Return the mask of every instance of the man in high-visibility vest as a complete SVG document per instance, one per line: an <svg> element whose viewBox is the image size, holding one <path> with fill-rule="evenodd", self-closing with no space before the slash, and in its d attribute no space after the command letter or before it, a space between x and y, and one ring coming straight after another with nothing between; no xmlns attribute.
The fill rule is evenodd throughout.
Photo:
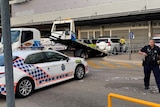
<svg viewBox="0 0 160 107"><path fill-rule="evenodd" d="M123 52L123 47L126 42L127 41L123 38L125 37L122 37L119 42L120 44L120 52Z"/></svg>

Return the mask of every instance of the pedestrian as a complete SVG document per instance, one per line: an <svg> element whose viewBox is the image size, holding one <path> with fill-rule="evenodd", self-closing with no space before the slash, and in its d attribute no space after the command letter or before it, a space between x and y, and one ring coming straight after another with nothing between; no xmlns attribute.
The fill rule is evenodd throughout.
<svg viewBox="0 0 160 107"><path fill-rule="evenodd" d="M160 49L159 47L155 45L155 41L153 39L149 40L149 45L143 47L139 52L139 54L143 55L144 56L146 57L143 59L144 75L144 82L145 90L148 90L149 88L150 82L150 78L151 72L152 70L155 78L155 80L158 88L159 94L160 92L160 72L159 63Z"/></svg>
<svg viewBox="0 0 160 107"><path fill-rule="evenodd" d="M126 41L123 36L119 41L120 45L120 52L123 52L123 47L126 42Z"/></svg>

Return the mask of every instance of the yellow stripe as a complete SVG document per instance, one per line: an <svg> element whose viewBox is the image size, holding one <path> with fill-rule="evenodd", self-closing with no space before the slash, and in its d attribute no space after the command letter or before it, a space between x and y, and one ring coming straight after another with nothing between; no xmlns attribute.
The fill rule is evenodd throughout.
<svg viewBox="0 0 160 107"><path fill-rule="evenodd" d="M87 61L88 65L94 68L103 68L92 61Z"/></svg>
<svg viewBox="0 0 160 107"><path fill-rule="evenodd" d="M134 67L126 63L120 62L118 62L116 63L122 66L129 67L127 68L132 68Z"/></svg>
<svg viewBox="0 0 160 107"><path fill-rule="evenodd" d="M140 67L142 67L142 63L136 63L134 64Z"/></svg>
<svg viewBox="0 0 160 107"><path fill-rule="evenodd" d="M110 63L103 61L100 62L100 63L107 66L111 68L116 68L118 67Z"/></svg>

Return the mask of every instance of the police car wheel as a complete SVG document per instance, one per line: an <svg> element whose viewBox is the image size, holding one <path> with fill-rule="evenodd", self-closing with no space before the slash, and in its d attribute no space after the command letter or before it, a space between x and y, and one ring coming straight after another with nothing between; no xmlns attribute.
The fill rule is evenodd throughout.
<svg viewBox="0 0 160 107"><path fill-rule="evenodd" d="M20 80L17 85L16 90L16 97L23 98L28 96L32 93L34 88L33 81L29 78L24 78Z"/></svg>
<svg viewBox="0 0 160 107"><path fill-rule="evenodd" d="M75 71L75 76L74 74L75 79L77 79L78 80L83 79L83 78L85 74L85 70L83 66L81 65L77 66L77 67Z"/></svg>

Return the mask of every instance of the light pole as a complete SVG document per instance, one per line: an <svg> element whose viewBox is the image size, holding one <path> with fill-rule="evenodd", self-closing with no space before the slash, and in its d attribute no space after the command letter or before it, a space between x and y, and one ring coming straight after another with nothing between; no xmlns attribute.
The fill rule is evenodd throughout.
<svg viewBox="0 0 160 107"><path fill-rule="evenodd" d="M14 89L13 74L12 58L11 38L10 23L10 11L9 0L1 0L1 15L2 31L4 52L4 57L5 67L5 71L6 87L6 93L7 93L6 97L7 107L15 107L15 100Z"/></svg>

